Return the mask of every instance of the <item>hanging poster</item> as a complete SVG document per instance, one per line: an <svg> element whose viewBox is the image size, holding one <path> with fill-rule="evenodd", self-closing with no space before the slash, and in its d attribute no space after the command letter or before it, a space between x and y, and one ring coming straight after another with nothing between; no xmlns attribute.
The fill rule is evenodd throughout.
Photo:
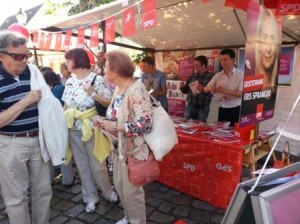
<svg viewBox="0 0 300 224"><path fill-rule="evenodd" d="M262 121L272 118L274 114L277 87L278 71L279 66L281 43L281 22L279 17L276 17L273 11L263 7L254 2L250 2L247 12L247 39L245 55L245 74L244 79L240 121L240 127L246 126L251 124L255 124Z"/></svg>

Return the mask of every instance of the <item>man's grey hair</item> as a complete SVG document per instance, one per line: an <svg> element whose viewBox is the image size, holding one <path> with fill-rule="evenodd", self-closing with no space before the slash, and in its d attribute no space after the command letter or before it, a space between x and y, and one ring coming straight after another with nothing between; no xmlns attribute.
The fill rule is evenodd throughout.
<svg viewBox="0 0 300 224"><path fill-rule="evenodd" d="M23 45L27 43L27 38L26 38L22 36L17 34L18 33L7 31L1 31L0 34L0 51L6 51L8 47L10 47L11 46L16 48L17 47L21 45Z"/></svg>

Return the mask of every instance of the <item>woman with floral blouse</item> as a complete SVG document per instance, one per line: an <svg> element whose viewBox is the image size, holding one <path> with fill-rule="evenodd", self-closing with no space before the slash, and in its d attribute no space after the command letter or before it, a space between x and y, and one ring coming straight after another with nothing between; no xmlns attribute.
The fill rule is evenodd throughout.
<svg viewBox="0 0 300 224"><path fill-rule="evenodd" d="M113 176L114 184L119 195L124 208L125 217L121 220L116 224L146 224L146 217L145 198L144 191L142 186L137 187L130 182L128 178L128 173L126 160L128 156L132 156L138 160L147 160L151 152L143 137L143 133L151 132L152 128L152 111L150 97L143 83L133 78L134 67L129 56L122 52L118 51L113 51L106 54L106 62L104 71L106 80L115 84L116 88L113 96L113 100L107 110L107 119L102 119L99 117L94 117L94 124L102 129L110 132L113 136L117 136L118 142L118 146L114 151L114 165Z"/></svg>
<svg viewBox="0 0 300 224"><path fill-rule="evenodd" d="M117 194L114 191L110 183L105 159L98 161L95 156L96 144L96 133L93 129L92 120L97 113L95 107L95 100L104 105L108 105L111 99L112 94L112 90L109 89L103 77L97 76L95 80L95 83L92 88L91 83L97 74L90 71L91 66L87 52L83 49L79 48L69 50L65 54L66 62L68 70L72 73L71 77L67 80L64 93L62 99L65 103L67 123L69 130L69 144L77 166L81 180L83 201L87 203L85 212L90 213L94 212L96 203L99 201L96 184L101 190L104 197L110 201L114 202L118 200ZM100 145L105 143L99 142Z"/></svg>

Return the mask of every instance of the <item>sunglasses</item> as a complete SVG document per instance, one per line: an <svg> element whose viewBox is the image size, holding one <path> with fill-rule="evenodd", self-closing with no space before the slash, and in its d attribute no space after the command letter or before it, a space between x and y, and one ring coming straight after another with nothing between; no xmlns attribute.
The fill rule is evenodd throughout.
<svg viewBox="0 0 300 224"><path fill-rule="evenodd" d="M14 59L14 60L19 61L23 61L25 57L27 59L31 57L33 55L31 54L33 53L29 52L25 54L21 54L11 53L4 51L0 51L0 53L2 53L8 55Z"/></svg>

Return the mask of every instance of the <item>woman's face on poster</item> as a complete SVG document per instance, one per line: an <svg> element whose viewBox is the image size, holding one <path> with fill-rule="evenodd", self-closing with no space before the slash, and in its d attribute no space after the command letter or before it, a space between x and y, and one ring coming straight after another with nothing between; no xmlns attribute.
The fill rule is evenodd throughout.
<svg viewBox="0 0 300 224"><path fill-rule="evenodd" d="M267 70L271 69L272 70L274 65L276 54L276 38L275 34L274 27L272 27L272 23L270 19L271 18L265 18L262 25L260 37L259 42L260 40L260 45L259 49L260 53L260 59L262 68L267 71Z"/></svg>

